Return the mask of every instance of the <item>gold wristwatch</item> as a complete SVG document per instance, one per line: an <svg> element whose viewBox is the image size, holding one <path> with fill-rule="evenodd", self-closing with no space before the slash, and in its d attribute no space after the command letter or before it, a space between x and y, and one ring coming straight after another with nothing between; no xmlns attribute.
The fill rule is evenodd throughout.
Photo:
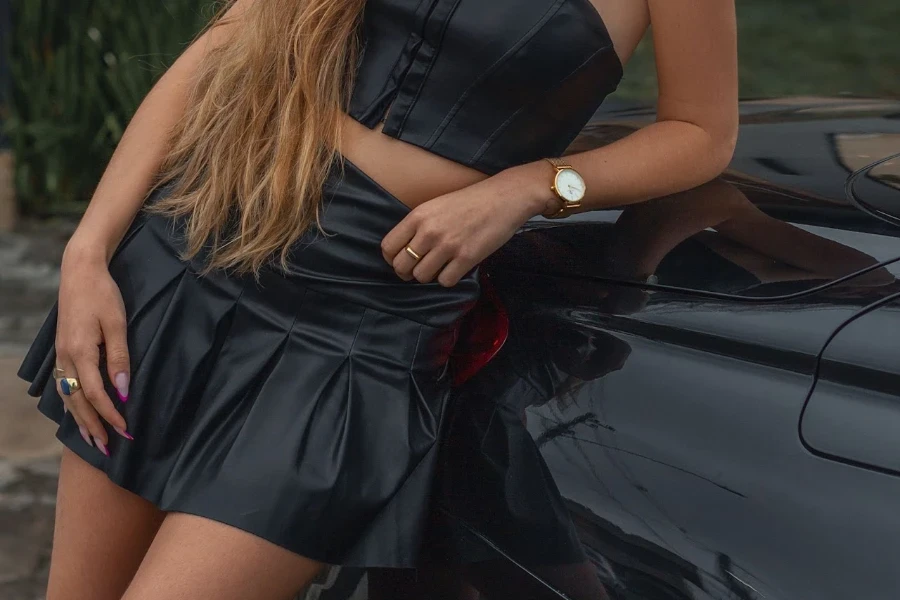
<svg viewBox="0 0 900 600"><path fill-rule="evenodd" d="M545 158L556 170L550 189L554 192L561 202L561 206L557 211L543 214L545 218L562 218L568 216L571 210L580 207L586 190L586 185L581 175L573 168L558 158Z"/></svg>

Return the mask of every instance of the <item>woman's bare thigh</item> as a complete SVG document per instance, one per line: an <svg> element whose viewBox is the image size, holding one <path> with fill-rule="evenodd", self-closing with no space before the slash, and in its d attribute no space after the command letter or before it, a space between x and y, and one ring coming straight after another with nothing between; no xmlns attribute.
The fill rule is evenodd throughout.
<svg viewBox="0 0 900 600"><path fill-rule="evenodd" d="M112 483L105 474L90 465L71 451L65 448L61 462L57 500L56 517L47 596L48 600L119 600L131 581L165 515L150 503Z"/></svg>
<svg viewBox="0 0 900 600"><path fill-rule="evenodd" d="M322 564L297 555L272 543L236 528L201 517L182 513L168 513L130 586L122 600L191 600L211 598L218 600L288 600L308 585L322 569Z"/></svg>

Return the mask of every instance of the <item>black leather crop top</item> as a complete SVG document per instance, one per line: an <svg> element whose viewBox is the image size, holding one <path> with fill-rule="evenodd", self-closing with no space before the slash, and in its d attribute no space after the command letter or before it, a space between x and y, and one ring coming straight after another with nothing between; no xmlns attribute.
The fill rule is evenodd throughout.
<svg viewBox="0 0 900 600"><path fill-rule="evenodd" d="M384 120L383 133L489 174L514 165L562 154L609 93L615 90L622 76L622 67L601 16L589 0L367 0L361 24L362 48L348 114L371 129Z"/></svg>

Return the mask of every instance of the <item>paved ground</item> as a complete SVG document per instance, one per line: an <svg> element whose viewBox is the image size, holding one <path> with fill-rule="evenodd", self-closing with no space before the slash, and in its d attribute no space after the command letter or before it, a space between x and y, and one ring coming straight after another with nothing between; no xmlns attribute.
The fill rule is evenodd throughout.
<svg viewBox="0 0 900 600"><path fill-rule="evenodd" d="M53 302L58 279L56 267L66 234L66 228L51 226L23 231L20 235L0 235L0 600L32 600L43 598L52 535L56 482L60 447L54 438L55 426L35 410L35 399L26 395L27 384L15 376L22 354Z"/></svg>
<svg viewBox="0 0 900 600"><path fill-rule="evenodd" d="M43 597L52 534L59 446L54 437L55 426L34 409L34 401L25 394L25 384L14 377L20 357L5 350L0 357L0 600L32 600Z"/></svg>

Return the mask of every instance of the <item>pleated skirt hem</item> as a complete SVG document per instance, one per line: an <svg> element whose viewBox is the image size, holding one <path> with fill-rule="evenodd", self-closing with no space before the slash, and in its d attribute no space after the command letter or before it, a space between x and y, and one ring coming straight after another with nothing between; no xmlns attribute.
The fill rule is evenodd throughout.
<svg viewBox="0 0 900 600"><path fill-rule="evenodd" d="M181 498L164 499L157 493L128 478L118 476L116 472L106 471L99 451L84 441L72 419L71 425L55 419L52 411L39 407L40 412L60 425L55 436L66 448L90 465L104 473L117 486L147 501L163 512L183 513L211 520L254 535L300 556L325 564L356 568L417 568L430 561L448 559L444 554L437 558L435 552L421 547L428 538L427 530L435 508L424 505L418 510L426 509L417 517L408 513L404 519L409 525L411 521L420 521L422 531L412 538L405 541L405 548L399 553L384 552L377 544L348 553L326 551L315 540L299 535L296 530L275 531L234 512L227 504L205 502L199 499ZM432 447L428 456L420 465L417 479L428 480L433 476L434 462L432 454L438 450ZM116 449L117 442L111 437L111 446Z"/></svg>
<svg viewBox="0 0 900 600"><path fill-rule="evenodd" d="M401 281L381 256L380 241L410 210L348 161L345 170L329 179L322 223L329 237L311 233L296 246L289 273L266 270L259 279L197 274L201 265L180 260L180 225L160 216L142 214L132 226L109 266L125 305L132 377L128 402L119 402L104 366L100 368L107 391L135 439L127 441L108 427L110 458L82 440L72 415L64 412L51 375L55 362L56 308L51 312L23 363L19 376L31 382L29 393L39 398L38 410L59 424L58 437L62 443L121 487L165 510L193 514L244 530L305 557L330 564L360 567L414 567L419 563L430 511L438 451L450 388L449 359L462 317L474 305L480 290L475 270L453 288Z"/></svg>

